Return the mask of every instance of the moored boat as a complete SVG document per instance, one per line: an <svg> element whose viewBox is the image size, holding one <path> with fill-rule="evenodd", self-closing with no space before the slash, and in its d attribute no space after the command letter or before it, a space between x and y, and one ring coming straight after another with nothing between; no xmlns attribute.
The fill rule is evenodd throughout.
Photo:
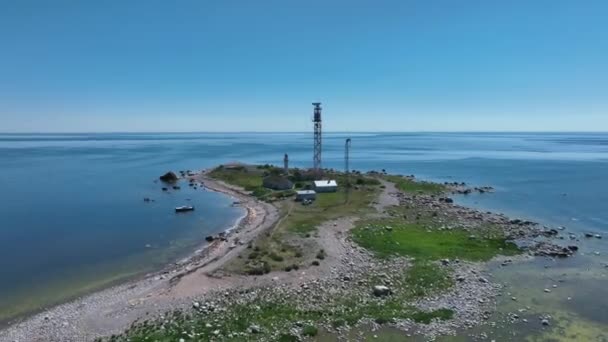
<svg viewBox="0 0 608 342"><path fill-rule="evenodd" d="M194 206L178 206L180 207L176 207L175 210L177 212L183 212L192 211L194 210Z"/></svg>

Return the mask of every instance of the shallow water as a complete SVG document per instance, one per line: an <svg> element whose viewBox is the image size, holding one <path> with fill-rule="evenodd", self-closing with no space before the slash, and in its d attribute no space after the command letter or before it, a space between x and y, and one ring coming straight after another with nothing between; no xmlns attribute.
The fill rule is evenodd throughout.
<svg viewBox="0 0 608 342"><path fill-rule="evenodd" d="M155 180L166 170L199 169L233 161L282 164L283 153L288 153L292 166L309 167L312 159L312 135L307 133L280 133L264 134L242 133L192 133L188 134L88 134L0 135L0 168L4 171L0 181L0 270L0 319L10 313L25 312L63 299L78 290L84 291L143 272L155 269L192 251L205 235L226 229L242 212L230 206L231 200L220 195L182 186L182 190L163 194ZM584 241L581 253L589 255L555 263L575 270L592 269L593 280L587 279L587 273L572 272L568 282L576 284L577 297L565 304L556 305L555 311L573 313L578 324L586 327L607 326L598 305L607 303L592 300L593 296L607 298L606 269L602 268L608 237L608 133L587 134L425 133L331 133L324 136L323 162L325 167L344 168L344 138L352 137L351 170L385 169L389 172L411 174L438 181L465 181L473 185L493 185L496 193L456 198L459 203L496 211L553 225L561 225L578 234L584 231L605 232L605 239ZM496 276L507 280L529 277L529 287L534 288L543 282L545 269L542 265L523 265L497 271ZM184 215L175 215L172 207L188 203L195 204L197 211ZM143 203L143 197L155 198L155 203ZM554 308L544 302L541 307ZM557 298L550 302L563 302Z"/></svg>

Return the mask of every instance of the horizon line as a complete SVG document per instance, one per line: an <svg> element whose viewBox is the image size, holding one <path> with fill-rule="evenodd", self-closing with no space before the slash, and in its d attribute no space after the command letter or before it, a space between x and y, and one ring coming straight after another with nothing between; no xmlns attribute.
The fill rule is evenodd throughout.
<svg viewBox="0 0 608 342"><path fill-rule="evenodd" d="M0 131L0 135L4 135L47 134L51 135L68 134L267 134L288 133L292 134L313 133L307 129L306 131L67 131L63 132L59 131L30 131L4 132ZM574 130L570 131L566 130L555 130L539 131L531 130L527 131L523 130L461 130L446 131L440 130L421 130L415 131L410 131L324 131L324 133L356 134L365 133L376 133L380 134L385 133L470 133L608 133L608 131L601 131L587 130L589 131Z"/></svg>

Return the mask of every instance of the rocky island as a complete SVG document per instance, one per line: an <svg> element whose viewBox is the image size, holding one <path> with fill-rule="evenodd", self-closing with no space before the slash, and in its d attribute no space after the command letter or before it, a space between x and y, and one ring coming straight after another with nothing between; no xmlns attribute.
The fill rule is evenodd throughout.
<svg viewBox="0 0 608 342"><path fill-rule="evenodd" d="M507 265L520 258L531 258L536 255L566 257L577 251L575 245L561 246L554 241L558 232L530 222L459 206L450 196L474 192L492 192L490 187L469 188L463 183L435 183L419 181L413 176L388 175L384 172L345 173L325 169L322 174L296 169L285 170L268 165L231 164L200 172L167 173L162 181L186 181L190 186L223 193L234 198L235 205L242 206L247 213L232 229L218 236L206 236L208 244L188 258L141 279L96 293L42 312L0 332L0 339L10 341L258 341L301 341L323 337L330 340L364 340L367 332L389 327L400 330L404 336L420 335L430 339L483 324L495 308L495 297L501 294L501 284L494 282L486 267L489 260ZM314 189L314 180L336 180L338 187L328 192L317 192L314 201L295 201L297 191ZM538 322L539 326L551 323L547 319Z"/></svg>

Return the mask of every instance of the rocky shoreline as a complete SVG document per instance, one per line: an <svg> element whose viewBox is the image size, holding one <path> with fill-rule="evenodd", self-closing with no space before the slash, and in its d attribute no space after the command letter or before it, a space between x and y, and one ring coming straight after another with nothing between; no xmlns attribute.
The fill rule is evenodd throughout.
<svg viewBox="0 0 608 342"><path fill-rule="evenodd" d="M350 239L348 231L353 228L359 217L347 217L323 223L315 239L327 252L327 258L321 265L291 272L276 272L256 277L227 274L218 271L226 262L233 258L258 236L273 227L280 218L279 210L271 204L259 201L241 189L210 178L203 174L187 174L190 184L203 183L205 188L233 197L247 212L232 229L217 238L213 237L207 247L157 273L151 274L141 279L101 291L39 313L0 332L0 341L86 341L121 333L135 322L140 322L177 309L205 316L221 312L231 305L253 303L260 300L273 300L309 310L318 310L337 297L350 296L381 305L385 299L369 295L375 285L389 287L400 280L393 276L408 267L409 261L406 257L388 261L376 259L368 252ZM485 225L496 226L527 249L531 255L568 256L575 252L575 248L556 245L552 241L558 233L532 222L508 218L504 215L484 212L454 204L452 199L444 196L404 194L387 183L376 205L382 217L410 215L390 210L395 205L425 213L444 223L438 229L472 229ZM442 260L440 266L450 270L453 275L454 286L447 292L423 298L412 303L413 307L427 311L448 308L454 312L453 318L422 324L408 319L395 321L390 324L410 335L421 334L431 339L440 335L453 334L459 329L482 324L495 307L501 286L489 281L484 262L466 262L458 260ZM326 323L322 328L336 333L339 338L346 339L350 326L336 327ZM307 322L295 322L292 332L302 338L302 326ZM454 183L453 193L465 193L464 184ZM377 322L365 320L357 324L377 328ZM348 310L336 304L330 310ZM217 339L238 337L218 334ZM480 192L489 192L492 188L482 187ZM472 233L470 239L479 238ZM258 327L251 327L252 334Z"/></svg>
<svg viewBox="0 0 608 342"><path fill-rule="evenodd" d="M239 189L207 177L204 173L198 174L190 173L188 177L204 184L207 190L219 192L235 199L247 213L240 218L217 239L197 250L190 256L167 266L161 270L113 287L107 288L50 308L20 320L0 331L0 341L14 342L55 341L59 342L70 341L79 342L120 333L130 326L132 322L155 312L159 313L185 307L189 301L183 299L196 294L197 290L191 288L176 294L173 289L182 278L221 264L229 254L234 253L236 248L227 240L247 241L252 239L264 230L269 228L277 217L276 208L264 203L258 202ZM201 293L206 293L210 288L200 288Z"/></svg>

